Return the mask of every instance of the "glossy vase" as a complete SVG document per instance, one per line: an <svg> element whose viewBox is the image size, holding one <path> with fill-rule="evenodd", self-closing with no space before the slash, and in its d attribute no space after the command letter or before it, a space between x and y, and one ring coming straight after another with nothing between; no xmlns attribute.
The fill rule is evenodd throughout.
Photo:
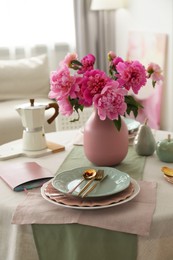
<svg viewBox="0 0 173 260"><path fill-rule="evenodd" d="M94 111L85 125L84 132L84 151L86 156L89 161L99 166L113 166L121 163L122 160L126 157L128 150L128 132L127 125L122 118L122 123L120 131L118 131L113 122L109 119L104 120L100 120L99 115L98 117L97 111Z"/></svg>

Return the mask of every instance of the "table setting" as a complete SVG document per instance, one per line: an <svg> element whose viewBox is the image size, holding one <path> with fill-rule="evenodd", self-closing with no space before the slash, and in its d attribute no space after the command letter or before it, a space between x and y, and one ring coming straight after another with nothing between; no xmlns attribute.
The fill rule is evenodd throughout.
<svg viewBox="0 0 173 260"><path fill-rule="evenodd" d="M127 256L126 247L123 242L125 238L132 250L131 254L128 252L129 259L136 259L137 250L135 249L137 245L137 236L149 236L151 225L156 203L157 186L156 182L141 181L137 181L123 170L123 172L118 169L109 167L97 167L92 165L84 155L83 146L74 146L62 163L57 173L53 179L45 183L38 192L29 191L25 199L17 207L13 215L12 223L19 225L27 225L32 224L32 229L37 249L40 255L40 259L46 259L47 255L47 248L44 249L45 240L42 240L42 231L47 239L51 236L55 236L61 231L58 229L63 229L63 234L65 227L68 235L76 234L76 230L72 231L74 225L80 225L81 230L86 229L86 237L75 237L75 244L72 251L77 250L76 243L79 245L83 253L86 249L81 245L90 243L85 240L91 237L91 227L97 229L96 234L100 237L103 231L104 237L110 236L110 232L116 231L113 237L119 241L119 248L121 248L119 254L120 260ZM73 196L68 194L81 181L82 173L91 169L100 170L104 170L104 176L108 177L85 197L78 196L86 182L81 183L73 192ZM131 168L130 174L135 175L140 179L140 171L142 175L145 160L139 158L139 163L133 167L129 167L132 162L131 157L139 157L132 151L126 161L126 165L120 167ZM51 240L51 248L57 254L57 241ZM65 260L67 256L63 257L64 251L59 247L58 254ZM87 257L90 256L93 258L93 248L90 252ZM103 257L108 252L101 250ZM96 252L100 244L95 247ZM76 169L71 165L77 165ZM97 187L103 185L102 189ZM94 185L95 180L90 185ZM83 164L88 166L80 166ZM63 241L66 241L65 236ZM52 231L52 224L54 227Z"/></svg>
<svg viewBox="0 0 173 260"><path fill-rule="evenodd" d="M68 231L72 224L85 226L86 229L92 227L100 230L100 232L109 232L116 231L117 239L123 235L128 241L127 234L131 242L135 248L137 236L149 236L151 225L156 203L157 186L156 182L149 182L140 180L142 176L145 163L145 158L137 155L132 146L129 146L129 152L123 164L116 167L102 167L93 165L85 156L82 145L74 145L68 154L64 159L62 163L54 177L43 185L40 190L28 192L26 197L17 207L13 215L12 223L19 225L27 225L32 224L32 228L37 247L38 252L43 252L43 245L39 244L41 233L44 228L49 238L49 232L57 233L61 225L68 225ZM84 198L78 195L88 180L80 184L73 192L73 196L68 194L80 182L84 172L95 169L96 173L99 170L103 170L105 175L108 177L99 184ZM76 139L82 133L79 130L74 140L74 144ZM124 255L123 242L121 246L122 249L120 255ZM54 230L49 229L50 225L55 225ZM91 183L91 188L94 183L99 181L95 180ZM82 238L76 240L79 244ZM136 259L136 255L131 259ZM61 249L58 253L62 254ZM117 232L121 234L118 237ZM138 251L134 250L133 254ZM133 162L135 159L135 165ZM53 193L53 199L51 196Z"/></svg>
<svg viewBox="0 0 173 260"><path fill-rule="evenodd" d="M36 193L29 192L26 198L17 208L13 216L12 223L19 224L61 224L76 223L103 228L110 230L125 232L146 236L149 235L150 227L155 207L156 191L156 183L140 182L139 183L132 181L130 185L123 194L123 192L116 197L111 195L111 198L103 199L88 198L88 200L81 200L81 198L67 197L62 198L62 194L53 189L49 186L52 182L45 183L42 188L40 196L40 192ZM56 192L57 199L51 197L51 192ZM125 198L131 196L130 200ZM125 220L126 225L123 224ZM49 195L45 194L49 193Z"/></svg>
<svg viewBox="0 0 173 260"><path fill-rule="evenodd" d="M58 69L51 74L51 86L50 97L56 99L61 112L69 116L75 110L78 116L71 121L79 120L78 110L82 111L85 106L95 105L93 112L83 128L75 131L65 131L48 134L44 140L60 144L65 147L62 151L45 155L37 158L22 157L13 159L14 161L27 162L31 160L51 171L53 176L36 189L26 190L22 193L15 194L11 189L9 197L5 195L9 192L2 182L2 187L6 192L1 195L8 200L7 204L0 202L3 206L2 225L3 234L8 230L11 236L22 240L25 227L29 235L26 239L31 245L29 250L23 248L17 249L16 260L20 259L17 254L24 255L30 260L29 251L33 249L35 253L33 260L43 260L52 259L70 260L105 259L114 260L116 256L120 259L139 260L149 259L153 260L172 259L173 253L172 249L173 235L172 227L173 223L171 202L172 192L172 163L165 160L165 148L161 152L164 156L160 156L160 150L165 144L160 149L158 141L162 140L168 132L150 129L147 121L140 123L123 115L129 115L132 110L136 114L141 106L133 97L127 94L129 86L122 74L117 77L116 73L121 74L121 69L127 70L131 73L139 69L140 73L132 75L143 75L139 85L134 86L133 91L137 93L140 88L146 83L147 79L151 77L154 87L156 82L162 79L160 68L152 64L146 71L140 63L131 62L127 63L120 59L116 60L116 56L111 52L109 56L111 79L105 74L99 70L94 70L93 66L95 62L94 56L90 54L78 62L76 54L68 54ZM69 68L78 70L78 75L73 75L68 86L72 89L65 91L61 80L62 74L69 81ZM24 113L34 113L31 105ZM100 83L99 88L94 84L96 77ZM156 80L154 76L156 69L159 74ZM172 154L172 149L167 149L166 154ZM170 135L168 139L169 147L172 142ZM93 93L90 88L93 83L95 87ZM0 162L4 167L9 162ZM8 214L7 207L10 211L9 218L5 219ZM28 136L33 137L32 130ZM40 111L36 106L33 110Z"/></svg>
<svg viewBox="0 0 173 260"><path fill-rule="evenodd" d="M171 230L172 220L172 212L171 207L166 207L172 195L172 184L165 179L164 174L161 170L164 165L173 169L173 164L167 164L159 160L156 154L147 157L138 155L130 143L128 153L123 163L112 168L127 174L138 183L140 190L138 194L131 200L121 204L99 209L79 209L68 207L50 202L43 198L42 190L49 182L48 180L41 188L33 189L27 192L14 192L9 189L6 184L1 181L1 204L2 212L6 217L6 223L8 219L8 226L4 223L5 230L1 233L7 241L10 236L6 237L7 229L15 237L13 233L17 228L19 237L23 237L23 231L27 229L30 234L25 243L32 245L32 249L35 254L30 258L29 249L21 248L13 259L17 260L20 259L19 254L23 254L27 252L27 259L34 259L38 260L37 254L45 251L39 250L44 244L39 244L37 250L34 248L38 241L42 241L42 231L47 233L46 239L53 233L57 234L62 232L64 239L66 235L74 236L72 235L81 231L87 235L76 240L81 246L81 240L85 243L90 243L85 238L92 236L93 239L96 233L100 238L104 233L104 238L109 240L109 245L112 245L111 251L113 247L113 244L119 241L127 241L126 248L133 248L136 253L133 259L145 259L150 256L148 259L163 259L163 256L171 255L170 247L173 235ZM60 141L65 146L65 150L61 152L34 159L38 164L48 169L53 173L55 178L63 172L84 167L91 169L95 167L84 155L82 143L76 146L76 139L81 140L81 130L75 130L48 134L47 138L55 143ZM160 140L167 136L167 132L161 131L153 131L156 141ZM29 161L33 160L33 158L20 157L10 160L10 162ZM154 255L158 250L153 250L162 240L162 245L159 250L160 257ZM7 219L6 206L8 203L11 213ZM120 244L121 252L126 250ZM8 161L3 161L3 165L8 164ZM147 222L146 216L147 211L149 217ZM77 247L71 241L73 248ZM1 249L2 254L5 255L2 248ZM87 248L83 248L83 254ZM82 176L82 171L80 171L80 177ZM68 255L63 259L68 259ZM104 179L102 184L106 183ZM76 194L80 191L77 189Z"/></svg>
<svg viewBox="0 0 173 260"><path fill-rule="evenodd" d="M136 180L141 179L141 176L145 161L145 157L139 157L134 151L133 147L129 147L129 152L124 164L116 167L102 167L93 165L85 156L83 148L83 132L79 131L73 143L75 145L65 159L55 176L49 181L45 182L41 188L40 192L42 199L54 205L73 209L86 210L104 209L124 204L132 200L137 196L141 189L142 182L139 184ZM140 123L131 119L126 119L129 135L136 134L138 129L139 129ZM20 218L15 212L13 219L15 224L16 219L20 220L22 215L20 211ZM91 175L90 180L83 175L87 173ZM26 214L26 209L24 215L33 216L33 214ZM97 177L98 173L102 173L100 178ZM155 190L157 185L153 183L153 186ZM134 159L136 163L133 165L132 163ZM152 212L154 212L154 203L153 208ZM128 168L129 175L127 172L126 172ZM35 210L35 205L32 206ZM129 142L132 141L130 137ZM32 200L31 196L28 197ZM73 167L78 165L78 167ZM33 220L31 220L32 224Z"/></svg>
<svg viewBox="0 0 173 260"><path fill-rule="evenodd" d="M76 130L71 140L71 132L66 132L54 133L52 139L50 133L47 139L52 143L61 143L59 140L63 140L61 145L66 148L57 154L45 155L33 159L46 168L46 161L49 161L49 168L54 170L54 176L51 180L45 181L41 188L33 189L27 192L13 210L11 220L11 224L18 227L27 225L32 227L32 232L38 255L42 259L46 259L47 255L44 249L44 245L45 241L41 239L43 230L46 234L47 239L50 239L50 234L55 235L62 229L63 234L67 233L69 235L75 234L79 227L86 233L86 237L83 241L84 244L89 243L85 240L96 233L99 237L103 234L109 238L112 236L114 241L119 241L119 248L121 248L119 255L123 258L128 256L123 244L125 239L133 252L132 255L128 255L129 259L141 259L140 251L136 250L141 246L140 242L145 237L152 237L152 234L157 237L158 229L157 225L153 228L153 219L158 201L157 202L158 179L145 178L146 174L151 171L155 173L155 169L151 170L153 166L150 160L156 160L158 166L158 159L155 153L148 157L140 155L135 148L134 141L139 134L141 124L135 120L131 119L125 118L128 132L128 153L122 163L112 167L97 166L89 161L85 155L84 146L83 129ZM85 180L81 182L85 172L92 172L93 171L97 174L100 170L103 174L99 180L93 178L87 190L81 192L90 180ZM153 135L156 140L162 139L166 133L152 130ZM169 176L164 172L162 181L165 180L170 183L172 176ZM34 158L19 157L12 160L29 161ZM58 249L59 255L62 255L62 259L69 259L63 256L63 250ZM55 252L56 252L56 244L50 240ZM80 239L76 239L76 243L79 243L81 248L81 236ZM83 248L82 254L87 249ZM8 165L8 160L4 162ZM150 168L147 167L149 161ZM69 135L69 139L65 138ZM159 167L160 171L163 168ZM94 227L94 230L89 229ZM169 232L166 229L165 233ZM54 227L52 231L52 224Z"/></svg>

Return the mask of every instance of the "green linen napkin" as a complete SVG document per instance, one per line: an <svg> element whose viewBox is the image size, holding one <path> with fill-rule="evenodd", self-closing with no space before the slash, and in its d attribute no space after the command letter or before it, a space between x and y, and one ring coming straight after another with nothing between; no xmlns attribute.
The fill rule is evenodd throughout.
<svg viewBox="0 0 173 260"><path fill-rule="evenodd" d="M34 224L32 227L35 241L39 257L40 260L87 260L116 260L114 259L123 260L127 259L130 260L136 260L137 252L137 235L129 234L120 232L116 232L95 227L80 225L82 224L51 225L43 224L45 225ZM116 168L129 174L133 178L138 179L136 180L142 179L142 175L145 162L145 157L138 156L134 151L133 147L129 147L128 153L126 157L120 165L116 166ZM94 166L91 162L88 161L84 154L83 146L75 146L64 161L57 172L57 174L63 171L74 168L85 166Z"/></svg>

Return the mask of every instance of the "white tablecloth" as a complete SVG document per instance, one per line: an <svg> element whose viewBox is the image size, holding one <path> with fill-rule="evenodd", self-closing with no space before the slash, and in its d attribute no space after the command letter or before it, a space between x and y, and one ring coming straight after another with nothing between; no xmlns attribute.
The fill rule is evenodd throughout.
<svg viewBox="0 0 173 260"><path fill-rule="evenodd" d="M155 181L158 183L157 192L157 202L149 237L138 237L138 260L173 260L173 211L172 203L173 191L173 185L165 181L165 180L161 171L161 167L166 165L173 168L173 164L167 164L158 160L158 159L155 153L154 155L147 158L144 170L144 180L151 181ZM0 256L0 260L38 260L37 252L36 250L30 225L12 225L11 222L12 215L16 207L26 196L24 192L14 192L0 179ZM48 140L65 145L66 149L65 151L55 154L48 155L43 157L32 159L34 158L20 157L15 159L11 159L10 161L34 161L47 168L54 174L70 150L76 137L81 131L76 131L57 132L46 135ZM12 146L21 145L21 140L19 140L0 147L0 153L6 149L11 149ZM167 132L157 131L155 134L156 141L167 137ZM9 160L8 161L0 161L0 165L8 164Z"/></svg>

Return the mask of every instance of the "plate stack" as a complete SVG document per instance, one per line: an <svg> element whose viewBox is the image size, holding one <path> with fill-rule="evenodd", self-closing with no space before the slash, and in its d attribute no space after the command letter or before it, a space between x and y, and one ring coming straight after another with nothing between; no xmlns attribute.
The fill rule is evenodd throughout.
<svg viewBox="0 0 173 260"><path fill-rule="evenodd" d="M85 180L79 185L78 185L83 177L83 173L89 168L87 167L81 167L62 172L56 176L51 180L43 185L41 189L41 193L44 199L56 205L70 208L81 209L95 209L106 208L122 204L127 202L133 199L139 192L140 188L137 182L133 179L126 173L110 167L93 167L96 171L100 170L104 171L104 174L106 177L102 182L98 180L94 180L89 187L90 188L97 183L92 191L88 193L86 197L80 196L81 191L88 181L89 180ZM71 191L77 186L77 187L72 193Z"/></svg>

